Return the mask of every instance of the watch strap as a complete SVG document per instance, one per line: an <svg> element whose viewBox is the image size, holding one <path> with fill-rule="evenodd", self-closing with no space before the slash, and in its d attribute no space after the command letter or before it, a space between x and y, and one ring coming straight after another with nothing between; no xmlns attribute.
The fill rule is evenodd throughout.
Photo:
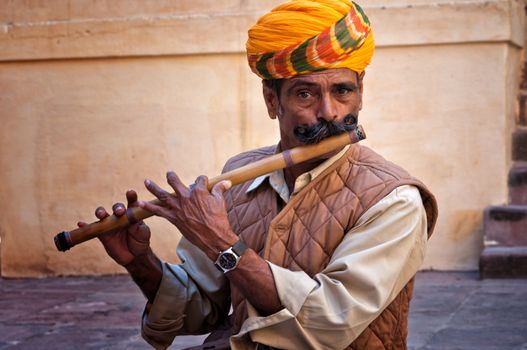
<svg viewBox="0 0 527 350"><path fill-rule="evenodd" d="M244 242L240 239L232 246L232 250L239 258L247 249L247 247Z"/></svg>

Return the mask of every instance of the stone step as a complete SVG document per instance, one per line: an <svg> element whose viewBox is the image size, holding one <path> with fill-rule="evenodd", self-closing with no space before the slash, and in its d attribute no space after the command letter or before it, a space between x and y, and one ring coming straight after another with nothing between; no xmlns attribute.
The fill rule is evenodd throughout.
<svg viewBox="0 0 527 350"><path fill-rule="evenodd" d="M488 278L527 278L527 246L508 247L494 246L489 246L484 249L480 257L479 264L479 269L481 279Z"/></svg>
<svg viewBox="0 0 527 350"><path fill-rule="evenodd" d="M485 240L495 245L504 246L527 246L527 205L507 205L505 206L489 206L484 211L484 230Z"/></svg>
<svg viewBox="0 0 527 350"><path fill-rule="evenodd" d="M527 161L527 126L518 126L512 135L512 161Z"/></svg>
<svg viewBox="0 0 527 350"><path fill-rule="evenodd" d="M515 205L527 205L527 164L517 164L510 169L508 177L509 199L509 203Z"/></svg>
<svg viewBox="0 0 527 350"><path fill-rule="evenodd" d="M525 62L522 85L521 85L518 98L519 104L519 125L527 126L527 62Z"/></svg>

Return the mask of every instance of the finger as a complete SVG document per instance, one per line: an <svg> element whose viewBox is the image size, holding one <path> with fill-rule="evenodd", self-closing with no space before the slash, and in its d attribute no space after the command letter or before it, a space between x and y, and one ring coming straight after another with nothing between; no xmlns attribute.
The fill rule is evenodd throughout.
<svg viewBox="0 0 527 350"><path fill-rule="evenodd" d="M138 195L137 194L135 190L131 189L129 189L126 193L127 203L127 207L132 207L137 206Z"/></svg>
<svg viewBox="0 0 527 350"><path fill-rule="evenodd" d="M213 186L211 193L214 197L222 197L224 193L232 187L232 182L229 180L223 180Z"/></svg>
<svg viewBox="0 0 527 350"><path fill-rule="evenodd" d="M182 182L178 176L174 171L168 171L166 176L168 184L173 188L176 193L184 196L188 195L189 191L189 190Z"/></svg>
<svg viewBox="0 0 527 350"><path fill-rule="evenodd" d="M144 183L149 192L150 192L160 200L160 201L165 202L169 201L171 194L166 191L160 187L155 183L152 181L147 179Z"/></svg>
<svg viewBox="0 0 527 350"><path fill-rule="evenodd" d="M195 182L194 189L202 191L207 191L208 193L208 177L202 175L198 177Z"/></svg>
<svg viewBox="0 0 527 350"><path fill-rule="evenodd" d="M85 222L79 221L77 224L78 227L83 227L87 225L87 223Z"/></svg>
<svg viewBox="0 0 527 350"><path fill-rule="evenodd" d="M150 212L155 215L160 217L169 218L170 214L170 211L165 208L164 207L153 204L147 201L138 201L138 205L143 209Z"/></svg>
<svg viewBox="0 0 527 350"><path fill-rule="evenodd" d="M149 243L150 235L150 230L148 226L142 222L138 222L140 223L134 224L132 227L131 225L129 231L130 229L131 234L129 238L134 240L137 242L142 244Z"/></svg>
<svg viewBox="0 0 527 350"><path fill-rule="evenodd" d="M119 217L126 213L126 208L124 204L122 203L115 203L112 207L113 213L114 215Z"/></svg>
<svg viewBox="0 0 527 350"><path fill-rule="evenodd" d="M101 220L109 216L109 215L105 209L105 208L101 206L102 207L98 207L95 211L95 216L100 220Z"/></svg>

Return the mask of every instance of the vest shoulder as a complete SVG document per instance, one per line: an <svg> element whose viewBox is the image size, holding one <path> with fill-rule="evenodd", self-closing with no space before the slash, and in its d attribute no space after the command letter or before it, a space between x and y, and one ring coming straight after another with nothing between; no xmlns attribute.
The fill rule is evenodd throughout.
<svg viewBox="0 0 527 350"><path fill-rule="evenodd" d="M348 152L348 161L359 166L367 168L378 173L379 171L398 179L411 178L411 175L402 167L392 162L387 160L382 156L368 147L361 145L355 145L358 147L355 147Z"/></svg>
<svg viewBox="0 0 527 350"><path fill-rule="evenodd" d="M229 171L240 167L263 158L270 156L274 154L276 150L276 145L272 145L274 146L269 146L256 149L244 152L230 158L225 164L222 172Z"/></svg>
<svg viewBox="0 0 527 350"><path fill-rule="evenodd" d="M410 175L406 170L392 162L387 160L366 146L358 145L358 147L348 153L348 162L354 165L358 165L360 169L354 171L354 176L350 177L350 181L347 185L354 186L353 182L359 182L363 188L370 189L377 187L382 195L385 195L395 188L404 185L411 185L418 188L421 196L422 201L427 213L428 231L429 237L432 233L437 219L438 213L437 202L434 195L430 191L420 180Z"/></svg>

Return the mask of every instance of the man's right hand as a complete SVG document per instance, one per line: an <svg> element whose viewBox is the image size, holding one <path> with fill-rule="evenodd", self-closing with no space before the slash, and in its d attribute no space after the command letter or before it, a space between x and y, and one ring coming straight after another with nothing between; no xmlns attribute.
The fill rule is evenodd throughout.
<svg viewBox="0 0 527 350"><path fill-rule="evenodd" d="M113 258L118 264L125 266L132 262L134 258L142 255L146 255L149 251L150 241L150 228L141 221L122 229L105 233L98 237L109 256ZM126 195L128 203L128 207L136 207L138 198L137 193L133 190L127 190ZM121 203L117 203L112 206L114 216L120 217L126 214L126 207ZM98 207L95 212L96 217L100 220L102 220L109 216L104 207ZM79 221L78 226L81 227L87 224Z"/></svg>
<svg viewBox="0 0 527 350"><path fill-rule="evenodd" d="M125 228L102 234L98 237L109 256L119 264L125 267L133 279L151 303L154 299L162 278L162 273L161 262L155 255L150 248L150 238L151 234L148 226L141 221ZM129 208L138 206L138 198L137 193L133 190L127 190L126 195ZM114 215L120 217L126 214L126 209L123 203L115 203L112 208ZM95 212L96 217L101 220L109 216L108 212L102 207L98 207ZM83 222L78 222L79 228L87 224Z"/></svg>

